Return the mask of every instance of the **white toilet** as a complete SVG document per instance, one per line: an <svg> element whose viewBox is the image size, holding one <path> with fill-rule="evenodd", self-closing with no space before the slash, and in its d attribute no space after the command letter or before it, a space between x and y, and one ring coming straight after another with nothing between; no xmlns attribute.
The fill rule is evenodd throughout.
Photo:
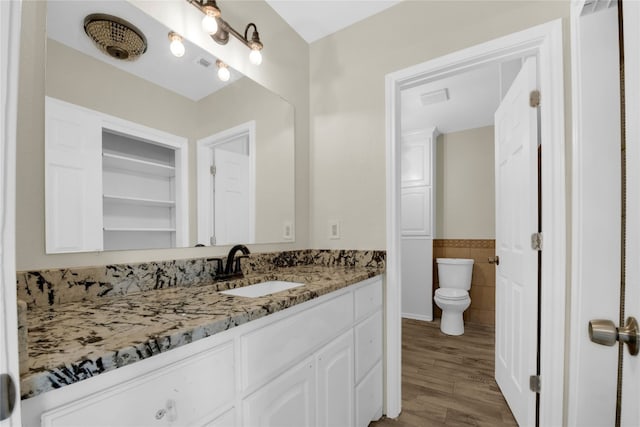
<svg viewBox="0 0 640 427"><path fill-rule="evenodd" d="M439 287L435 292L434 300L437 305L442 311L442 315L440 328L443 333L450 335L460 335L464 334L463 312L470 306L471 300L468 292L471 286L471 282L473 263L473 259L437 258L436 260L438 269Z"/></svg>

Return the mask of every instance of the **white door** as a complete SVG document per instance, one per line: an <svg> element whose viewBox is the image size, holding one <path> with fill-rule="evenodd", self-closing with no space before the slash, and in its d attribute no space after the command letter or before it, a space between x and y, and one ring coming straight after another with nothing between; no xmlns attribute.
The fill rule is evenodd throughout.
<svg viewBox="0 0 640 427"><path fill-rule="evenodd" d="M15 407L9 416L7 409L7 397L9 388L1 387L0 392L0 412L3 418L0 422L1 427L17 427L21 425L17 332L15 257L15 198L16 126L21 10L21 1L0 1L0 180L0 372L2 384L6 384L5 378L10 378L15 387Z"/></svg>
<svg viewBox="0 0 640 427"><path fill-rule="evenodd" d="M519 425L535 425L535 394L529 390L529 377L536 374L537 341L538 253L532 249L530 240L531 234L538 231L537 196L537 154L538 142L537 109L529 106L530 92L536 89L536 63L534 58L529 58L525 62L495 114L496 226L496 253L500 261L496 268L496 338L495 370L496 380Z"/></svg>
<svg viewBox="0 0 640 427"><path fill-rule="evenodd" d="M618 348L598 345L590 341L588 330L589 321L596 319L608 319L618 324L620 297L621 259L621 224L620 85L618 39L618 12L616 2L611 4L599 3L599 8L577 6L572 12L574 20L574 59L576 72L573 79L575 125L574 140L573 214L572 273L571 298L572 296L568 397L569 395L568 424L572 426L592 426L615 425Z"/></svg>
<svg viewBox="0 0 640 427"><path fill-rule="evenodd" d="M214 179L215 183L214 188L215 193L214 200L214 225L216 240L216 244L220 245L250 242L250 225L249 156L244 154L236 153L216 148L214 152L216 170Z"/></svg>
<svg viewBox="0 0 640 427"><path fill-rule="evenodd" d="M45 197L46 253L99 251L103 250L102 173L102 130L100 117L89 110L84 109L47 96L45 106Z"/></svg>
<svg viewBox="0 0 640 427"><path fill-rule="evenodd" d="M640 123L637 118L640 114L640 2L624 2L624 15L625 75L626 135L627 159L627 208L626 267L625 317L632 316L640 320L640 157ZM632 356L625 347L623 358L622 408L621 419L623 426L640 426L640 356Z"/></svg>

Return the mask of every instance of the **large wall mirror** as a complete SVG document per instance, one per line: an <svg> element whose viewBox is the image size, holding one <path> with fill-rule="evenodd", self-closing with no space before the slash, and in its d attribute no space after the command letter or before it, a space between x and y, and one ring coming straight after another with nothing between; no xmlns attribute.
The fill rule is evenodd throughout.
<svg viewBox="0 0 640 427"><path fill-rule="evenodd" d="M185 52L182 57L173 56L169 48L169 29L126 1L107 1L49 0L47 7L45 161L46 253L75 252L259 243L290 242L294 240L294 112L290 103L233 69L229 81L223 82L217 76L216 57L184 39ZM106 14L123 19L137 28L146 37L147 51L134 61L116 59L99 50L84 31L85 18L92 14Z"/></svg>

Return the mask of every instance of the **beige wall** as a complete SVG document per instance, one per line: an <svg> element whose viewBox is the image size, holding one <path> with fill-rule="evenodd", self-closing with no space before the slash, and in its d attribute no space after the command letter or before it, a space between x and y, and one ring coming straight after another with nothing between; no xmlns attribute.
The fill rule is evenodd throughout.
<svg viewBox="0 0 640 427"><path fill-rule="evenodd" d="M244 78L198 102L197 126L192 132L199 139L252 120L256 121L256 242L273 242L282 241L285 221L294 222L294 131L293 127L294 113L292 106L272 93L266 91L248 78ZM192 164L194 166L196 149L192 143ZM192 181L197 178L193 174ZM237 105L235 109L229 107Z"/></svg>
<svg viewBox="0 0 640 427"><path fill-rule="evenodd" d="M494 130L492 126L439 135L437 139L436 161L436 239L495 239Z"/></svg>
<svg viewBox="0 0 640 427"><path fill-rule="evenodd" d="M192 248L146 251L117 251L96 253L45 255L44 250L44 151L45 39L46 3L42 1L23 2L17 140L17 182L16 261L18 270L73 266L79 266L212 256L226 254L228 248ZM308 45L263 1L223 2L218 3L230 23L257 22L265 47L263 64L259 67L251 66L247 59L247 49L233 42L223 48L212 41L204 48L269 89L281 95L293 104L295 109L295 133L296 185L295 212L296 240L295 244L253 245L251 249L255 252L309 247L308 227L309 213L308 169L309 161L309 100ZM180 25L199 29L198 12L184 1L167 3L142 1L137 4L167 22L178 17L174 10L167 12L169 6L186 11L180 18ZM169 26L180 32L179 25L172 22ZM195 18L193 24L188 18ZM145 124L143 117L139 122Z"/></svg>
<svg viewBox="0 0 640 427"><path fill-rule="evenodd" d="M312 44L310 52L311 140L311 245L315 248L385 249L385 74L508 34L559 18L564 18L565 49L565 64L569 64L568 33L569 1L508 2L502 1L405 1L381 13ZM342 240L329 240L327 230L329 220L341 220ZM571 102L567 94L564 102ZM567 78L565 88L571 85Z"/></svg>

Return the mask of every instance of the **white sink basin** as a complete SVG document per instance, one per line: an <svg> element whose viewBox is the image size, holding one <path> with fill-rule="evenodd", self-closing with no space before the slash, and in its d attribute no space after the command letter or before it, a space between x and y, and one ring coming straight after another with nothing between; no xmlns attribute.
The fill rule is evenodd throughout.
<svg viewBox="0 0 640 427"><path fill-rule="evenodd" d="M280 281L269 281L219 292L228 295L229 295L253 298L271 294L293 288L298 287L303 285L303 283Z"/></svg>

